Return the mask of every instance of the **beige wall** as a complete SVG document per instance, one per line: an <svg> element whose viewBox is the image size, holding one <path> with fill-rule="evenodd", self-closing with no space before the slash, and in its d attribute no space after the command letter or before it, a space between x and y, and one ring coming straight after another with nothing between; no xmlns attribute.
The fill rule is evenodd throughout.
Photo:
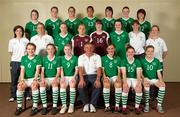
<svg viewBox="0 0 180 117"><path fill-rule="evenodd" d="M37 9L40 14L39 20L43 22L50 16L50 10L51 6L55 5L59 7L59 11L60 11L59 15L64 21L67 17L67 10L70 5L74 6L77 10L78 16L82 17L86 15L86 6L90 5L94 6L95 10L95 15L101 18L104 16L104 10L107 5L113 6L114 12L114 17L118 19L121 15L121 11L122 7L126 5L130 7L131 11L129 16L136 17L136 13L139 8L144 8L147 12L147 19L153 24L159 24L161 31L161 37L166 41L168 48L168 56L165 62L165 73L164 77L165 81L169 81L180 82L180 79L178 73L180 69L177 68L180 67L180 62L178 61L180 58L180 52L177 52L180 48L178 45L180 42L180 38L179 40L180 35L179 31L180 29L179 25L180 19L180 4L179 0L95 0L38 0L0 0L0 15L1 13L0 20L0 41L1 39L0 47L0 51L1 55L0 60L0 82L9 82L10 80L9 64L10 58L7 48L9 39L13 38L13 34L12 30L15 25L19 24L23 26L30 20L30 11L33 9Z"/></svg>

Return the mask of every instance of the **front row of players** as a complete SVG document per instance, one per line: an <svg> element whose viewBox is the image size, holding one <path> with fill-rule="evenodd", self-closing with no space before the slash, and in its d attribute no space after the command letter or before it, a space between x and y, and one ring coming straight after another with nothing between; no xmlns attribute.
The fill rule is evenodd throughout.
<svg viewBox="0 0 180 117"><path fill-rule="evenodd" d="M59 94L61 99L62 104L60 112L62 114L67 111L66 97L66 90L69 85L70 91L70 100L69 104L68 113L74 113L74 105L76 94L76 83L78 86L79 94L80 98L84 105L83 112L96 112L96 108L101 86L101 75L102 73L103 90L103 94L105 105L105 112L111 112L110 103L110 89L113 88L115 89L115 107L114 111L115 113L119 112L119 105L122 100L122 113L127 115L127 100L130 87L135 90L135 111L137 115L141 113L139 106L140 105L143 93L142 88L142 83L144 87L144 91L145 103L144 112L149 112L149 99L150 85L154 85L159 88L158 95L157 111L160 113L164 113L162 106L163 101L165 93L165 84L162 77L161 72L162 69L161 64L158 59L154 58L154 46L147 46L145 50L145 58L139 60L134 58L135 51L133 47L128 46L126 50L126 59L122 60L117 56L115 54L115 46L111 44L107 46L107 55L103 56L102 60L98 54L93 53L94 48L91 43L85 43L84 48L85 53L78 58L70 53L73 51L70 44L65 45L64 50L65 55L59 58L55 56L56 49L53 44L48 44L46 48L47 52L47 56L42 59L37 55L35 55L36 46L32 43L28 43L26 47L27 55L23 56L21 62L21 66L20 81L17 87L17 109L14 115L18 115L22 113L22 101L24 92L27 87L30 87L32 91L32 96L33 104L30 116L31 115L35 115L38 111L39 93L40 88L40 95L42 103L42 109L41 114L43 115L47 114L47 98L46 89L52 86L52 90L53 104L52 113L53 115L58 112L57 105ZM92 95L88 96L87 90L91 85L92 91ZM79 72L79 82L77 83L77 76ZM60 84L60 94L58 87ZM87 100L91 97L90 101ZM41 75L39 80L39 74Z"/></svg>

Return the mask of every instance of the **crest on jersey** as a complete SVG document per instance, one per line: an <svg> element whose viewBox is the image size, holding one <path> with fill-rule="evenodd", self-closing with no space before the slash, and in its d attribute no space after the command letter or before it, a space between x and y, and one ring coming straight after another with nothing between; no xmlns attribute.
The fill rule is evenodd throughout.
<svg viewBox="0 0 180 117"><path fill-rule="evenodd" d="M88 42L88 39L86 37L85 42Z"/></svg>
<svg viewBox="0 0 180 117"><path fill-rule="evenodd" d="M110 69L111 68L113 67L113 63L111 61L109 64Z"/></svg>
<svg viewBox="0 0 180 117"><path fill-rule="evenodd" d="M51 62L54 64L56 64L56 61Z"/></svg>
<svg viewBox="0 0 180 117"><path fill-rule="evenodd" d="M117 63L117 60L114 60L114 63Z"/></svg>
<svg viewBox="0 0 180 117"><path fill-rule="evenodd" d="M35 59L33 61L35 64L37 60Z"/></svg>
<svg viewBox="0 0 180 117"><path fill-rule="evenodd" d="M57 22L56 25L59 26L59 22Z"/></svg>
<svg viewBox="0 0 180 117"><path fill-rule="evenodd" d="M156 62L151 63L154 65L156 65Z"/></svg>
<svg viewBox="0 0 180 117"><path fill-rule="evenodd" d="M70 60L70 63L73 63L73 60Z"/></svg>

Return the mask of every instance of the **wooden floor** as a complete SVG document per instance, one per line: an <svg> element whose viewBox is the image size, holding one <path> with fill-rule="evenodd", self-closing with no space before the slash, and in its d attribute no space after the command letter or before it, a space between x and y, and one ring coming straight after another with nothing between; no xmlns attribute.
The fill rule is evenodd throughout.
<svg viewBox="0 0 180 117"><path fill-rule="evenodd" d="M143 117L180 117L180 83L167 83L167 88L166 93L164 106L166 113L164 114L160 114L156 112L156 110L151 109L149 113L143 113L140 115L138 116ZM0 117L12 117L16 116L14 114L16 106L16 102L8 102L9 94L9 84L0 83L0 90L1 88L0 97L0 108L1 106L0 113ZM37 117L41 117L39 116L46 117L55 117L59 116L64 117L84 117L82 116L90 117L94 116L99 117L117 117L121 116L134 117L139 115L135 115L134 110L133 112L129 112L128 115L122 115L121 113L117 114L108 114L104 113L104 109L98 109L96 113L84 113L82 112L82 108L76 108L75 112L72 114L67 114L61 115L59 114L55 115L51 115L51 112L44 116L42 116L40 112L35 116ZM21 117L28 117L31 110L31 102L28 102L27 107L29 108L23 112L20 116Z"/></svg>

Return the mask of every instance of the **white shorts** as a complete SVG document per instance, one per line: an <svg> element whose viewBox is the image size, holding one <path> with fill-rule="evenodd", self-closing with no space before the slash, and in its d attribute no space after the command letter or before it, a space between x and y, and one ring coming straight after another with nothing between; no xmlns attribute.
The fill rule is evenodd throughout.
<svg viewBox="0 0 180 117"><path fill-rule="evenodd" d="M30 79L26 79L24 80L27 87L31 87L32 81L33 83L34 78L28 78Z"/></svg>
<svg viewBox="0 0 180 117"><path fill-rule="evenodd" d="M134 90L137 84L137 79L133 78L127 78L127 82L129 89L131 86Z"/></svg>
<svg viewBox="0 0 180 117"><path fill-rule="evenodd" d="M52 82L54 79L54 77L47 77L49 78L45 78L46 84L49 88L50 87L52 83ZM58 82L59 84L59 79Z"/></svg>
<svg viewBox="0 0 180 117"><path fill-rule="evenodd" d="M159 79L151 79L151 80L147 78L144 78L150 83L148 84L153 85L157 84L158 80Z"/></svg>
<svg viewBox="0 0 180 117"><path fill-rule="evenodd" d="M64 76L67 87L71 81L74 77L72 76ZM76 78L75 79L76 81Z"/></svg>
<svg viewBox="0 0 180 117"><path fill-rule="evenodd" d="M113 85L117 78L117 76L113 76L113 77L108 78L111 84L112 85Z"/></svg>

